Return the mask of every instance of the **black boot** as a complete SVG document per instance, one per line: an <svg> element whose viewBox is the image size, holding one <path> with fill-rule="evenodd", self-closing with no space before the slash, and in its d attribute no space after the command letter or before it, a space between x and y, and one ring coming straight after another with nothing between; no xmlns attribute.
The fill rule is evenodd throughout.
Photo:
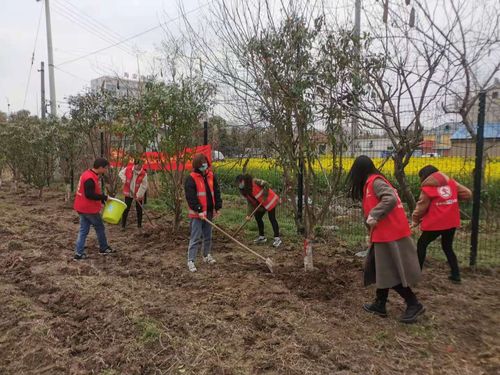
<svg viewBox="0 0 500 375"><path fill-rule="evenodd" d="M368 312L376 315L382 317L387 317L386 306L386 301L384 300L377 299L371 304L365 304L363 305L363 309Z"/></svg>
<svg viewBox="0 0 500 375"><path fill-rule="evenodd" d="M406 310L403 314L400 319L401 322L411 324L409 323L414 323L417 319L418 316L423 314L425 312L425 308L421 303L417 302L414 304L408 304Z"/></svg>
<svg viewBox="0 0 500 375"><path fill-rule="evenodd" d="M461 283L461 279L460 275L455 275L451 274L448 278L450 281L456 284L460 284Z"/></svg>

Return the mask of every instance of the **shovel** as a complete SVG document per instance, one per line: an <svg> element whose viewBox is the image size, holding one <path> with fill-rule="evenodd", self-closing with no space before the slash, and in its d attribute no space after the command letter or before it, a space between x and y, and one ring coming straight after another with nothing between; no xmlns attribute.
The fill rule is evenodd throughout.
<svg viewBox="0 0 500 375"><path fill-rule="evenodd" d="M369 236L370 240L366 249L367 250L361 251L356 253L355 256L363 258L367 256L369 251L373 244L372 239L373 229L374 228L370 229L370 234Z"/></svg>
<svg viewBox="0 0 500 375"><path fill-rule="evenodd" d="M154 224L148 213L144 208L142 204L141 205L140 201L136 200L136 202L141 208L143 212L152 226L155 228L157 228L156 224Z"/></svg>
<svg viewBox="0 0 500 375"><path fill-rule="evenodd" d="M256 212L262 205L262 203L260 203L248 217L240 226L233 235L235 237L241 230L250 220Z"/></svg>
<svg viewBox="0 0 500 375"><path fill-rule="evenodd" d="M236 239L221 228L209 220L209 219L205 217L204 220L210 224L213 227L221 232L241 247L246 250L250 252L264 261L266 265L269 269L272 274L273 272L273 268L274 264L270 258L265 258Z"/></svg>

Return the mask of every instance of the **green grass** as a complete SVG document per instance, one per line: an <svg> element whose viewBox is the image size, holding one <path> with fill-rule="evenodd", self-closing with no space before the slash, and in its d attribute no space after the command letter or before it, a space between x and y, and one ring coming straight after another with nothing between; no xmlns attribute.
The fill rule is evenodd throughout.
<svg viewBox="0 0 500 375"><path fill-rule="evenodd" d="M138 327L139 331L139 342L144 345L145 344L156 341L160 337L161 331L158 323L154 319L141 317L136 319L134 323Z"/></svg>

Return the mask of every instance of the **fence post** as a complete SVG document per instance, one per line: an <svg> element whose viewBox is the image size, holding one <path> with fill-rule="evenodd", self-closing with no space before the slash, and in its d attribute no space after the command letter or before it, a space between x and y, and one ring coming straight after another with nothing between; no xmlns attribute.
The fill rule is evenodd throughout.
<svg viewBox="0 0 500 375"><path fill-rule="evenodd" d="M474 174L473 206L472 209L471 234L470 255L469 266L475 266L477 261L477 255L479 231L480 208L481 204L480 200L481 196L481 187L483 163L484 137L485 109L486 103L486 92L482 91L479 95L479 104L478 119L476 139L476 154Z"/></svg>
<svg viewBox="0 0 500 375"><path fill-rule="evenodd" d="M208 119L205 119L203 123L204 129L204 145L208 145Z"/></svg>

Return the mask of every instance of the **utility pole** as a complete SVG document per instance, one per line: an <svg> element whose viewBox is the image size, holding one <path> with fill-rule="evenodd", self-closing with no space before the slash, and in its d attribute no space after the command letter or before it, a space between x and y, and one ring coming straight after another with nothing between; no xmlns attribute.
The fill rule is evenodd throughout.
<svg viewBox="0 0 500 375"><path fill-rule="evenodd" d="M358 107L359 93L356 88L352 120L351 125L351 156L355 158L356 148L356 140L358 136L359 124L358 117ZM356 46L356 52L359 56L361 52L360 50L361 24L361 0L355 0L354 34ZM356 75L358 73L359 67L356 62L355 73Z"/></svg>
<svg viewBox="0 0 500 375"><path fill-rule="evenodd" d="M45 84L44 67L44 63L42 60L41 65L41 67L39 71L41 74L41 118L44 119L46 118L46 109L45 90Z"/></svg>
<svg viewBox="0 0 500 375"><path fill-rule="evenodd" d="M52 35L51 28L50 7L49 0L44 0L45 4L46 23L47 39L48 60L49 74L50 100L51 115L55 117L57 114L57 107L55 87L55 82L54 65L53 54Z"/></svg>

